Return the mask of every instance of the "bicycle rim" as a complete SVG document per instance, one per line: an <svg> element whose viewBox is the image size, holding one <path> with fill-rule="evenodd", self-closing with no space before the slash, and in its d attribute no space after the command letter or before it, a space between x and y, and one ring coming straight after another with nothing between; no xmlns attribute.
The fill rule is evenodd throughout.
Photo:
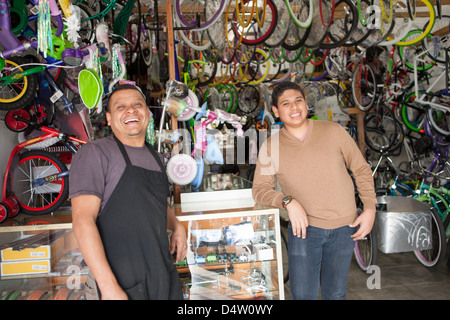
<svg viewBox="0 0 450 320"><path fill-rule="evenodd" d="M421 13L420 17L428 19L428 25L422 30L421 30L420 34L416 34L416 36L412 37L405 38L401 41L398 42L394 45L401 46L408 46L421 42L430 32L434 26L436 14L435 11L433 4L428 0L418 0L416 1L420 1L425 5L420 7L425 7L427 11L421 12ZM420 12L416 12L417 15Z"/></svg>
<svg viewBox="0 0 450 320"><path fill-rule="evenodd" d="M358 17L357 8L351 1L347 0L338 0L335 5L335 10L343 12L345 12L344 16L340 15L334 17L328 29L327 33L330 40L328 44L324 43L322 45L323 48L333 48L341 46L346 44L347 40L351 38L356 30L359 22Z"/></svg>
<svg viewBox="0 0 450 320"><path fill-rule="evenodd" d="M442 260L445 256L446 250L446 238L443 223L439 215L433 210L431 210L432 224L431 235L430 233L431 239L430 238L432 248L428 250L415 250L414 253L419 262L426 267L436 267Z"/></svg>
<svg viewBox="0 0 450 320"><path fill-rule="evenodd" d="M7 85L0 84L0 109L3 109L2 106L5 105L5 111L10 109L6 107L15 102L19 101L22 97L26 96L26 93L29 87L29 80L30 76L25 76L19 80ZM25 71L20 65L26 62L13 57L13 59L5 60L5 67L2 72L2 77L3 75L10 76ZM9 68L17 68L14 70L8 71ZM24 105L21 107L25 107L25 103ZM36 88L34 88L34 93Z"/></svg>
<svg viewBox="0 0 450 320"><path fill-rule="evenodd" d="M413 25L413 20L409 18L408 9L406 8L406 4L402 1L398 1L397 4L400 8L397 7L395 11L395 18L394 27L389 36L382 42L378 44L382 46L386 46L393 45L403 40L411 29Z"/></svg>
<svg viewBox="0 0 450 320"><path fill-rule="evenodd" d="M274 32L265 40L264 44L268 47L275 47L279 46L283 43L287 36L290 28L292 28L292 20L289 15L289 13L283 0L274 0L274 3L277 9L278 17L278 23L276 24Z"/></svg>
<svg viewBox="0 0 450 320"><path fill-rule="evenodd" d="M355 243L354 253L355 259L357 263L361 270L367 271L370 266L376 264L377 256L377 249L376 238L372 230L366 237L366 238L361 240L357 240Z"/></svg>
<svg viewBox="0 0 450 320"><path fill-rule="evenodd" d="M352 93L353 99L358 109L362 111L366 111L371 108L375 100L377 87L375 75L372 68L369 65L362 62L356 68L353 75L352 80Z"/></svg>
<svg viewBox="0 0 450 320"><path fill-rule="evenodd" d="M450 115L446 112L430 107L427 111L427 116L426 118L430 124L433 130L439 134L446 136L450 136Z"/></svg>
<svg viewBox="0 0 450 320"><path fill-rule="evenodd" d="M257 45L262 43L271 36L274 31L278 21L278 13L273 1L271 0L266 0L266 6L265 10L261 11L265 16L265 21L263 26L257 26L255 29L252 24L245 28L242 28L239 24L234 22L237 20L236 13L232 21L233 26L233 30L237 38L242 38L242 43L250 45ZM244 0L244 4L248 3L251 0Z"/></svg>
<svg viewBox="0 0 450 320"><path fill-rule="evenodd" d="M401 117L403 122L407 128L415 132L424 132L424 125L425 113L421 106L407 100L402 104L401 109ZM413 97L411 95L408 99Z"/></svg>
<svg viewBox="0 0 450 320"><path fill-rule="evenodd" d="M222 0L214 1L210 0L206 1L206 5L202 3L198 3L197 5L191 1L188 6L193 7L198 6L205 7L206 12L207 11L215 12L215 14L209 17L208 21L201 22L199 27L193 29L193 30L200 31L205 30L209 27L213 25L222 15L224 11L228 4L229 0ZM182 8L183 3L180 3L180 0L175 0L175 11L176 15L183 26L189 27L193 27L197 21L189 22L183 16L182 12L186 12L186 7Z"/></svg>
<svg viewBox="0 0 450 320"><path fill-rule="evenodd" d="M32 184L33 180L46 177L50 175L67 171L67 166L56 156L43 150L35 150L23 153L20 158L19 166L14 174L14 183L12 186L15 197L19 203L21 208L24 213L32 215L40 215L47 214L55 210L62 205L63 202L67 200L68 190L68 177L60 178L44 185L35 187Z"/></svg>
<svg viewBox="0 0 450 320"><path fill-rule="evenodd" d="M313 19L314 6L313 5L313 0L296 0L288 1L290 0L285 0L285 4L292 19L297 26L301 28L307 28L311 26ZM306 7L309 10L302 10ZM300 15L301 12L304 12L304 14Z"/></svg>
<svg viewBox="0 0 450 320"><path fill-rule="evenodd" d="M403 136L401 126L396 120L392 111L384 105L377 107L381 109L372 114L368 115L365 121L365 128L366 132L365 136L365 140L369 148L377 152L387 152L395 149L400 145L403 140Z"/></svg>
<svg viewBox="0 0 450 320"><path fill-rule="evenodd" d="M445 63L445 51L449 49L450 45L450 15L443 15L441 19L437 19L433 28L430 32L428 36L423 38L422 42L422 46L426 51L427 55L435 61L441 63ZM428 25L428 21L424 26L425 29Z"/></svg>

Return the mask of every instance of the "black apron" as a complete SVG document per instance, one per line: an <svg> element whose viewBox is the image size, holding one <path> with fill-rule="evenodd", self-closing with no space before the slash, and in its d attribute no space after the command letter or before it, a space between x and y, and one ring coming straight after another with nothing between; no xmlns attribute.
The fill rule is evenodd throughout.
<svg viewBox="0 0 450 320"><path fill-rule="evenodd" d="M182 294L179 276L169 251L169 241L167 231L167 208L168 182L163 165L157 153L150 145L146 144L161 168L161 172L149 170L132 165L123 145L118 139L114 137L126 162L126 168L114 190L97 220L97 224L105 250L107 259L119 284L131 300L182 299Z"/></svg>

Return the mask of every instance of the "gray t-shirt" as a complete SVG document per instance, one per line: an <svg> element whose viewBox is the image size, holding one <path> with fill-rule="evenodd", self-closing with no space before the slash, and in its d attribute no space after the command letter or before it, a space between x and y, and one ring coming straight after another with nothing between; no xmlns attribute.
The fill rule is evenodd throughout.
<svg viewBox="0 0 450 320"><path fill-rule="evenodd" d="M116 142L112 136L92 141L82 146L78 152L74 155L70 168L69 183L69 198L71 199L79 195L88 194L97 196L102 200L101 205L100 212L104 207L120 179L125 169L126 165L125 161ZM146 146L140 147L133 147L124 145L132 165L155 171L161 171L160 167L158 163Z"/></svg>

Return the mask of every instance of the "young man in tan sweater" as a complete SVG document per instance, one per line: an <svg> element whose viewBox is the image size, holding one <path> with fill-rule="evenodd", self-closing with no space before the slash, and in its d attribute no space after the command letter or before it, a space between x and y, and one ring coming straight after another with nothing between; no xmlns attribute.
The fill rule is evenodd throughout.
<svg viewBox="0 0 450 320"><path fill-rule="evenodd" d="M354 246L354 241L365 237L370 231L374 223L376 199L371 170L357 146L346 130L337 123L307 119L308 108L303 91L298 85L292 82L285 82L278 85L272 92L273 113L285 124L283 128L264 142L259 153L253 184L253 197L256 202L275 207L287 209L289 218L289 262L290 288L293 299L317 299L320 284L322 299L345 299L348 273ZM355 184L364 207L362 212L358 217L355 200ZM276 180L282 191L275 190ZM354 181L348 171L352 173Z"/></svg>

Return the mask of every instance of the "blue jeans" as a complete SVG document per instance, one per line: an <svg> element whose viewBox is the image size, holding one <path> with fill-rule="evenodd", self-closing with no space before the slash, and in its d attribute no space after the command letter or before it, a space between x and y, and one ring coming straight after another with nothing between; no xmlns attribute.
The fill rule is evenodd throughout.
<svg viewBox="0 0 450 320"><path fill-rule="evenodd" d="M288 256L290 289L292 298L296 300L318 300L320 284L322 300L344 300L346 297L346 292L348 273L355 244L351 236L357 229L346 226L340 228L328 230L309 226L306 231L306 239L299 238L293 235L291 225L289 224L288 232L289 236L288 241Z"/></svg>

